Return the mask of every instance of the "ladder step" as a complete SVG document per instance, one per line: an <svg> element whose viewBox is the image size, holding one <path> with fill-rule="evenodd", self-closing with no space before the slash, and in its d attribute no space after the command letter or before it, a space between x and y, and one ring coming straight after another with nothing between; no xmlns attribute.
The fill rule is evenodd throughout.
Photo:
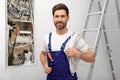
<svg viewBox="0 0 120 80"><path fill-rule="evenodd" d="M89 16L94 15L102 14L104 12L100 11L99 12L89 13L88 14Z"/></svg>
<svg viewBox="0 0 120 80"><path fill-rule="evenodd" d="M115 75L120 75L120 72L113 71L111 72L117 74Z"/></svg>
<svg viewBox="0 0 120 80"><path fill-rule="evenodd" d="M112 71L112 73L115 73L115 71Z"/></svg>
<svg viewBox="0 0 120 80"><path fill-rule="evenodd" d="M103 0L97 0L100 2L105 1Z"/></svg>
<svg viewBox="0 0 120 80"><path fill-rule="evenodd" d="M120 45L118 44L105 44L108 46L116 47L120 47Z"/></svg>
<svg viewBox="0 0 120 80"><path fill-rule="evenodd" d="M103 30L101 31L108 32L120 32L120 30L116 29L118 30ZM85 30L81 30L84 31L97 31L99 29L83 29Z"/></svg>
<svg viewBox="0 0 120 80"><path fill-rule="evenodd" d="M110 60L112 61L112 58L110 56L109 59Z"/></svg>
<svg viewBox="0 0 120 80"><path fill-rule="evenodd" d="M104 30L102 31L109 32L120 32L120 30L116 29L117 30L114 29L112 30Z"/></svg>
<svg viewBox="0 0 120 80"><path fill-rule="evenodd" d="M117 72L113 70L112 73L119 74L120 74L120 73Z"/></svg>
<svg viewBox="0 0 120 80"><path fill-rule="evenodd" d="M85 29L82 31L98 31L98 29Z"/></svg>
<svg viewBox="0 0 120 80"><path fill-rule="evenodd" d="M120 61L119 58L115 59L113 57L109 57L109 61L110 60L113 62L111 63L116 62ZM111 54L111 56L112 56L112 55Z"/></svg>

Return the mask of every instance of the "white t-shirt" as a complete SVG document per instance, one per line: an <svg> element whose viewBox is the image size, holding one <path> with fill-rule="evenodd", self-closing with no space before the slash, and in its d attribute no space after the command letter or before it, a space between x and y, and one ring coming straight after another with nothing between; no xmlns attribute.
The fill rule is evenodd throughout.
<svg viewBox="0 0 120 80"><path fill-rule="evenodd" d="M88 47L88 46L85 42L83 38L82 38L80 34L75 33L71 31L69 31L65 34L61 35L57 34L54 30L52 33L51 40L51 49L52 51L56 51L60 50L60 49L62 45L62 43L64 43L67 38L71 35L71 38L67 43L65 47L64 52L66 52L66 49L69 47L73 47L77 49L82 52L83 52L87 51ZM68 57L67 54L65 55L69 58L68 59L70 66L71 73L72 73L76 72L77 66L79 59L74 57ZM44 40L44 42L42 46L42 50L41 51L49 52L48 48L49 38L49 34L47 34L44 38L43 42Z"/></svg>

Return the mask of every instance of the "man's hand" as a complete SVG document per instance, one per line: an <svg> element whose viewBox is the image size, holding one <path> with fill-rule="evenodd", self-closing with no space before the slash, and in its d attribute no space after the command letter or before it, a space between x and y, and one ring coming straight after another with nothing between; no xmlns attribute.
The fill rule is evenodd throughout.
<svg viewBox="0 0 120 80"><path fill-rule="evenodd" d="M51 74L52 68L51 67L45 66L44 69L45 73L49 74L50 72Z"/></svg>
<svg viewBox="0 0 120 80"><path fill-rule="evenodd" d="M45 73L49 74L52 70L52 68L47 66L49 65L48 64L46 60L47 52L45 52L41 51L40 56L40 60L44 69Z"/></svg>
<svg viewBox="0 0 120 80"><path fill-rule="evenodd" d="M67 51L68 56L79 57L80 57L80 53L81 54L77 49L73 48L67 48L66 53Z"/></svg>

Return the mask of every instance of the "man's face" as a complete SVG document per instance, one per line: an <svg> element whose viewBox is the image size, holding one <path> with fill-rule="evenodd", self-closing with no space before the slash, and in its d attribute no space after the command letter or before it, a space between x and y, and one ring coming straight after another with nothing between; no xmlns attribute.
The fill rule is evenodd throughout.
<svg viewBox="0 0 120 80"><path fill-rule="evenodd" d="M56 10L54 14L53 19L55 27L59 30L61 30L65 28L67 24L68 19L69 21L69 15L68 17L65 10Z"/></svg>

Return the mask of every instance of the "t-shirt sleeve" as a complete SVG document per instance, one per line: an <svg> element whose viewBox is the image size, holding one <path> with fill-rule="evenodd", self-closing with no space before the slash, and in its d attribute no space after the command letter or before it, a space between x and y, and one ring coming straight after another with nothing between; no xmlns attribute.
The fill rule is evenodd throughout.
<svg viewBox="0 0 120 80"><path fill-rule="evenodd" d="M88 49L88 45L82 37L81 35L77 35L75 41L75 46L78 50L82 52L86 52Z"/></svg>
<svg viewBox="0 0 120 80"><path fill-rule="evenodd" d="M47 40L47 34L44 38L43 36L41 47L41 51L46 52L48 52L47 46L47 42L48 38Z"/></svg>

